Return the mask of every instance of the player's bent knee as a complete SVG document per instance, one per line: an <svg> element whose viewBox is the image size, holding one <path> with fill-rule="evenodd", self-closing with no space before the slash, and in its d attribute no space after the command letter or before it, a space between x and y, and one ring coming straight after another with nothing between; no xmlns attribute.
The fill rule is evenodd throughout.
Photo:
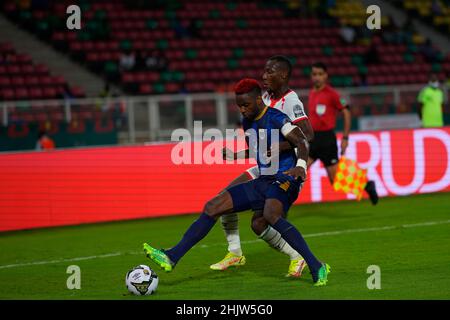
<svg viewBox="0 0 450 320"><path fill-rule="evenodd" d="M282 203L278 200L274 199L267 199L266 202L264 209L263 214L264 219L271 225L273 225L277 222L279 218L283 216L283 207Z"/></svg>
<svg viewBox="0 0 450 320"><path fill-rule="evenodd" d="M224 214L229 213L232 211L232 201L231 197L228 192L222 193L210 200L205 204L203 212L212 217L216 218L216 219Z"/></svg>
<svg viewBox="0 0 450 320"><path fill-rule="evenodd" d="M263 216L259 216L259 217L253 219L252 222L251 227L254 233L259 236L267 229L268 224L264 217Z"/></svg>
<svg viewBox="0 0 450 320"><path fill-rule="evenodd" d="M214 203L214 200L211 200L207 202L204 207L203 212L212 217L217 217L219 216L219 212L217 204Z"/></svg>
<svg viewBox="0 0 450 320"><path fill-rule="evenodd" d="M271 225L274 225L277 221L279 217L280 216L275 216L277 215L266 213L268 214L264 214L264 217L267 222Z"/></svg>

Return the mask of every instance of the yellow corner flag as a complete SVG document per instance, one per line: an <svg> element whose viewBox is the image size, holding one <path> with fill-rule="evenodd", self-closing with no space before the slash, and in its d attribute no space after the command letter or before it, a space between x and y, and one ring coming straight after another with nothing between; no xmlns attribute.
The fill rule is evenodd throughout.
<svg viewBox="0 0 450 320"><path fill-rule="evenodd" d="M334 191L342 191L347 194L352 193L357 196L358 201L362 199L363 192L367 182L367 170L361 169L355 161L345 157L341 157L338 163L338 169L337 169L333 185Z"/></svg>

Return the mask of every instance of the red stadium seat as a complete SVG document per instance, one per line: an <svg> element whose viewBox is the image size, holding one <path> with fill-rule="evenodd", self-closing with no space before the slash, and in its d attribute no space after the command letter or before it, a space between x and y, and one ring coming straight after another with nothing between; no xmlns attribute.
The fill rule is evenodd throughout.
<svg viewBox="0 0 450 320"><path fill-rule="evenodd" d="M7 73L11 75L17 75L21 73L21 70L19 66L17 65L7 65L6 68Z"/></svg>
<svg viewBox="0 0 450 320"><path fill-rule="evenodd" d="M43 97L46 98L55 98L57 94L57 92L55 88L53 87L44 87L43 90Z"/></svg>
<svg viewBox="0 0 450 320"><path fill-rule="evenodd" d="M76 86L74 86L70 88L72 95L76 97L77 98L81 98L86 96L85 92L83 88Z"/></svg>
<svg viewBox="0 0 450 320"><path fill-rule="evenodd" d="M153 93L153 89L151 85L147 83L144 83L139 86L139 93L142 94L148 95L149 94Z"/></svg>
<svg viewBox="0 0 450 320"><path fill-rule="evenodd" d="M53 83L53 81L52 77L48 76L42 76L40 79L41 86L42 85L46 86L54 84Z"/></svg>
<svg viewBox="0 0 450 320"><path fill-rule="evenodd" d="M37 74L46 75L49 73L49 70L47 66L41 64L37 64L39 65L36 65L34 69Z"/></svg>
<svg viewBox="0 0 450 320"><path fill-rule="evenodd" d="M35 69L33 65L26 65L21 67L22 73L23 74L25 75L29 74L33 74L35 73Z"/></svg>
<svg viewBox="0 0 450 320"><path fill-rule="evenodd" d="M38 77L34 76L28 76L30 77L25 77L25 84L29 86L35 86L40 84L40 81Z"/></svg>
<svg viewBox="0 0 450 320"><path fill-rule="evenodd" d="M30 88L29 91L29 95L31 99L42 99L44 95L43 96L43 92L41 88Z"/></svg>
<svg viewBox="0 0 450 320"><path fill-rule="evenodd" d="M244 74L260 76L261 70L268 56L279 53L291 56L297 61L291 82L296 86L309 87L309 79L302 69L318 59L328 64L332 75L351 77L354 83L360 83L359 70L352 62L352 56L363 55L367 50L367 46L360 44L348 45L341 41L339 34L341 28L337 25L327 26L318 17L286 18L282 9L274 7L265 7L253 0L236 3L236 7L230 10L225 2L212 2L205 0L183 1L182 6L174 11L178 21L186 28L193 18L201 20L203 26L200 30L202 38L189 37L182 39L176 38L168 12L163 9L139 9L131 4L126 4L124 0L106 0L92 3L84 15L86 21L94 20L98 10L106 13L105 25L110 31L108 36L98 39L96 35L88 40L78 40L79 34L68 31L57 31L52 34L51 41L64 42L70 53L75 53L76 58L89 62L88 66L98 70L104 61L117 61L122 51L123 40L131 41L132 50L151 50L168 43L164 53L169 62L168 72L179 71L184 73L186 82L194 82L194 92L207 89L214 90L215 85L234 81ZM404 63L404 55L408 49L407 45L385 44L379 45L381 63L369 67L367 81L371 84L421 83L422 78L414 74L427 74L431 69L431 65L425 61L420 53L414 54L415 63ZM23 86L20 77L25 77L25 86L36 86L35 78L28 78L34 74L39 75L39 83L45 88L53 85L62 86L65 82L62 77L56 80L45 66L33 67L27 57L15 54L13 59L17 64L0 69L0 87L5 88L10 85L4 75L16 79L14 86ZM148 94L160 77L158 73L146 72L142 71L121 74L119 81L130 94L137 93ZM33 18L55 15L61 18L66 17L64 3L58 3L45 13L41 10L30 9ZM165 86L167 92L176 92L177 83L168 81ZM15 51L11 44L0 44L0 50ZM186 54L188 50L195 50L197 55L193 57ZM450 65L442 62L442 69L448 72ZM325 53L324 47L330 47L332 54ZM9 10L19 10L8 5ZM151 28L146 26L149 22L153 24ZM290 46L285 46L288 38ZM212 17L217 11L218 17ZM237 49L242 49L242 55ZM450 62L450 55L446 61Z"/></svg>
<svg viewBox="0 0 450 320"><path fill-rule="evenodd" d="M10 100L14 100L15 98L15 93L13 89L11 89L5 88L7 89L3 89L0 91L1 93L2 99L6 101Z"/></svg>
<svg viewBox="0 0 450 320"><path fill-rule="evenodd" d="M20 87L15 89L15 98L18 100L26 100L30 98L27 88L23 87Z"/></svg>
<svg viewBox="0 0 450 320"><path fill-rule="evenodd" d="M24 86L25 85L25 81L24 77L16 76L11 78L11 85L16 87L20 86Z"/></svg>
<svg viewBox="0 0 450 320"><path fill-rule="evenodd" d="M10 78L7 76L0 76L0 87L9 87L11 84Z"/></svg>

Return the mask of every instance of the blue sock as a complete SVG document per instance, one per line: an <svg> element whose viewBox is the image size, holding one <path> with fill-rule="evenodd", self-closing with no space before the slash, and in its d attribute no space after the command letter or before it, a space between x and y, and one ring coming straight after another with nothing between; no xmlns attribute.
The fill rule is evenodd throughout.
<svg viewBox="0 0 450 320"><path fill-rule="evenodd" d="M173 263L176 264L192 247L206 236L215 224L216 220L205 213L202 213L198 219L190 226L179 243L175 246L169 250L165 250L165 252Z"/></svg>
<svg viewBox="0 0 450 320"><path fill-rule="evenodd" d="M279 218L279 219L272 227L279 232L284 240L305 259L306 263L307 263L313 277L315 282L317 277L317 272L322 265L320 261L315 257L309 248L307 244L298 230L293 225L283 218Z"/></svg>

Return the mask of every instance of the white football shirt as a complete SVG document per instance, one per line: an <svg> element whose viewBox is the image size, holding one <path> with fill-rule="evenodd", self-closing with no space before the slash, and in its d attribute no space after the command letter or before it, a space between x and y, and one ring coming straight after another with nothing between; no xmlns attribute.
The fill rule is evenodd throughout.
<svg viewBox="0 0 450 320"><path fill-rule="evenodd" d="M297 123L297 122L307 118L306 112L304 111L304 107L297 94L293 90L289 90L286 94L279 99L275 99L271 98L268 92L265 92L262 97L264 103L269 106L277 109L288 115L292 122L293 123Z"/></svg>

